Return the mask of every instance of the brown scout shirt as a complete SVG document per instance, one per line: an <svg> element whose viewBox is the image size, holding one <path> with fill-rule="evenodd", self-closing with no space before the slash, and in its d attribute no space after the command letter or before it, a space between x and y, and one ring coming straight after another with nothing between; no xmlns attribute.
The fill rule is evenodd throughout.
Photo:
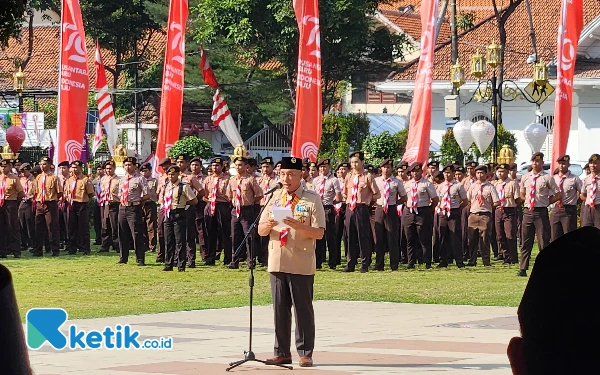
<svg viewBox="0 0 600 375"><path fill-rule="evenodd" d="M102 191L108 191L108 203L120 203L119 178L117 175L110 176L106 174L101 180Z"/></svg>
<svg viewBox="0 0 600 375"><path fill-rule="evenodd" d="M242 207L255 205L255 198L263 198L263 193L255 178L249 175L248 176L239 178L240 176L231 177L227 191L227 195L229 199L235 207L236 203L236 190L239 183L241 182L241 199L240 206Z"/></svg>
<svg viewBox="0 0 600 375"><path fill-rule="evenodd" d="M181 174L179 179L189 185L193 192L196 196L201 196L203 193L204 188L203 185L202 176L200 179L195 176L191 174Z"/></svg>
<svg viewBox="0 0 600 375"><path fill-rule="evenodd" d="M67 200L73 199L74 202L89 202L90 197L89 195L95 193L94 188L91 181L85 176L80 177L82 178L71 177L67 180L66 189L67 189L65 195L67 196ZM73 190L73 183L75 182L74 193L72 198L71 194Z"/></svg>
<svg viewBox="0 0 600 375"><path fill-rule="evenodd" d="M280 272L303 275L314 275L316 269L315 240L307 237L293 229L289 228L285 246L281 247L279 237L281 233L274 228L270 233L270 239L268 247L268 272ZM302 184L295 192L297 203L293 207L294 218L312 227L325 229L326 223L324 209L318 194L304 188ZM273 217L272 212L272 206L285 207L288 193L284 188L273 193L273 197L264 210L260 218L260 223L264 223Z"/></svg>
<svg viewBox="0 0 600 375"><path fill-rule="evenodd" d="M450 190L449 194L450 202L451 209L459 208L463 200L467 198L467 193L463 185L456 180L450 182L451 185L449 189ZM437 185L436 191L438 196L440 200L439 206L443 208L443 201L445 194L448 189L447 184L449 182L445 181Z"/></svg>
<svg viewBox="0 0 600 375"><path fill-rule="evenodd" d="M325 181L324 192L322 199L323 206L330 206L335 203L336 195L337 193L341 193L341 189L338 182L337 177L334 177L331 173L326 176L320 175L314 178L312 183L313 191L317 193L320 196L319 192L321 187L322 181Z"/></svg>
<svg viewBox="0 0 600 375"><path fill-rule="evenodd" d="M148 200L153 202L157 202L158 200L158 181L155 177L151 177L146 179L147 191L149 196Z"/></svg>
<svg viewBox="0 0 600 375"><path fill-rule="evenodd" d="M265 203L268 198L268 196L264 196L264 193L276 185L278 182L274 177L270 176L266 176L262 175L258 180L258 183L263 193L263 197L260 202L260 206L265 205Z"/></svg>
<svg viewBox="0 0 600 375"><path fill-rule="evenodd" d="M11 201L15 200L22 198L24 191L18 176L12 173L7 174L0 174L0 182L5 178L5 200L9 200Z"/></svg>
<svg viewBox="0 0 600 375"><path fill-rule="evenodd" d="M505 208L513 208L517 207L516 199L520 199L520 189L518 183L509 177L505 181L499 180L493 181L499 198L500 200L500 193L502 188L502 184L506 181L506 185L504 186L505 202Z"/></svg>
<svg viewBox="0 0 600 375"><path fill-rule="evenodd" d="M560 191L554 179L548 174L541 173L536 180L535 203L535 208L543 207L547 208L550 203L550 198ZM535 174L533 171L522 176L520 187L520 191L525 193L525 207L529 208L529 198L531 187L531 182Z"/></svg>
<svg viewBox="0 0 600 375"><path fill-rule="evenodd" d="M417 193L418 197L417 202L417 208L430 206L432 199L438 197L435 187L433 183L427 179L422 177L419 181L416 182L412 179L405 183L405 190L407 194L407 200L406 207L411 208L412 206L412 189L415 183L417 184Z"/></svg>
<svg viewBox="0 0 600 375"><path fill-rule="evenodd" d="M406 192L404 188L404 184L397 178L393 176L390 176L390 189L388 205L396 205L398 200L402 197L406 196ZM375 182L380 192L380 198L376 200L377 205L382 206L384 205L384 193L386 182L386 177L380 176L375 178Z"/></svg>
<svg viewBox="0 0 600 375"><path fill-rule="evenodd" d="M564 180L562 188L562 205L577 205L579 197L579 193L581 192L583 185L582 181L578 177L574 175L569 171L564 175ZM557 186L558 186L560 190L560 182L562 178L559 174L553 175L553 177Z"/></svg>
<svg viewBox="0 0 600 375"><path fill-rule="evenodd" d="M380 194L380 192L372 177L364 171L363 173L359 174L357 199L356 203L359 204L363 203L364 204L370 205L373 200L373 196ZM352 190L355 176L357 176L356 172L352 172L347 174L345 181L344 188L346 199L346 203L350 205L352 198Z"/></svg>
<svg viewBox="0 0 600 375"><path fill-rule="evenodd" d="M207 201L210 201L210 196L214 187L215 182L218 181L218 184L216 194L216 202L230 202L227 192L229 186L230 178L222 172L220 176L210 175L205 178L205 197Z"/></svg>
<svg viewBox="0 0 600 375"><path fill-rule="evenodd" d="M492 183L488 181L486 181L482 184L478 181L470 185L469 191L467 192L467 196L471 205L470 210L471 213L478 213L485 212L490 213L494 210L493 203L499 202L499 200L496 189ZM483 187L482 193L483 199L483 204L481 205L479 204L478 195L481 184Z"/></svg>
<svg viewBox="0 0 600 375"><path fill-rule="evenodd" d="M185 208L188 202L196 198L196 195L190 185L186 183L183 186L181 190L182 195L180 200L179 194L181 181L177 181L174 185L169 181L166 185L164 190L165 194L172 189L172 203L171 210ZM164 194L161 199L164 203Z"/></svg>
<svg viewBox="0 0 600 375"><path fill-rule="evenodd" d="M23 188L24 194L24 195L23 199L28 200L33 200L34 197L36 192L35 187L35 180L32 174L28 177L21 176L20 178L20 182Z"/></svg>
<svg viewBox="0 0 600 375"><path fill-rule="evenodd" d="M144 178L141 174L137 174L131 175L127 174L119 180L119 193L122 197L123 193L123 186L129 177L128 195L127 203L141 202L143 196L147 196L147 186Z"/></svg>
<svg viewBox="0 0 600 375"><path fill-rule="evenodd" d="M586 199L585 204L587 205L591 204L593 175L589 174L584 180L582 184L581 193L586 194ZM598 175L596 181L596 198L594 202L596 206L600 205L600 175Z"/></svg>
<svg viewBox="0 0 600 375"><path fill-rule="evenodd" d="M57 176L41 173L36 177L36 193L35 198L37 202L42 202L42 181L44 181L45 176L45 201L58 201L58 194L63 193L62 187Z"/></svg>

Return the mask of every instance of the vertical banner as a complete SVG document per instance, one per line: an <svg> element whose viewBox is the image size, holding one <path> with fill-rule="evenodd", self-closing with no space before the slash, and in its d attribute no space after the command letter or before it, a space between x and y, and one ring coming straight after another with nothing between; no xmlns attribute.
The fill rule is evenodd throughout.
<svg viewBox="0 0 600 375"><path fill-rule="evenodd" d="M553 136L553 144L551 160L551 171L555 169L557 165L556 160L566 152L571 124L573 89L573 82L578 44L583 25L583 0L562 0L560 22L558 30L557 57L557 82L558 86L556 90L554 119Z"/></svg>
<svg viewBox="0 0 600 375"><path fill-rule="evenodd" d="M159 174L158 167L158 161L167 156L168 151L179 138L181 123L183 98L185 59L185 35L188 12L188 0L170 0L165 58L162 83L161 100L159 119L159 125L154 167L154 175Z"/></svg>
<svg viewBox="0 0 600 375"><path fill-rule="evenodd" d="M299 29L299 43L296 96L295 118L292 143L291 155L296 157L309 158L316 162L322 131L322 102L320 32L318 0L294 0L293 4Z"/></svg>
<svg viewBox="0 0 600 375"><path fill-rule="evenodd" d="M58 105L57 134L56 152L54 154L55 165L64 160L73 161L80 158L85 130L88 104L89 84L87 58L86 41L84 32L80 7L78 0L62 0L61 19L60 52L60 67Z"/></svg>
<svg viewBox="0 0 600 375"><path fill-rule="evenodd" d="M95 96L98 108L98 123L96 127L100 126L100 137L102 134L102 126L105 129L107 137L107 145L111 155L114 155L115 149L118 143L118 132L111 99L108 89L107 81L103 62L99 45L97 41L96 46L95 57L96 79L96 96ZM98 133L98 129L95 132L97 138Z"/></svg>
<svg viewBox="0 0 600 375"><path fill-rule="evenodd" d="M423 0L421 4L421 20L422 28L420 57L415 82L415 87L409 124L409 132L404 156L403 160L409 163L418 162L426 163L429 158L431 124L432 106L432 77L434 53L435 41L435 31L438 7L439 0Z"/></svg>

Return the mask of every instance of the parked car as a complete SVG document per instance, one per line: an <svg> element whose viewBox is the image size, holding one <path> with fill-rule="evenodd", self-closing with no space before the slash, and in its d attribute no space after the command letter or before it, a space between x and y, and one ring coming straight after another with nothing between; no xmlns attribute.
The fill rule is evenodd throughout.
<svg viewBox="0 0 600 375"><path fill-rule="evenodd" d="M583 168L587 162L585 161L571 161L571 164L569 168L570 172L574 175L578 176L582 181L586 176L585 172ZM521 175L528 173L528 168L531 164L531 162L526 162L521 165L518 173ZM550 163L545 163L543 166L544 171L547 173L551 173L550 168Z"/></svg>

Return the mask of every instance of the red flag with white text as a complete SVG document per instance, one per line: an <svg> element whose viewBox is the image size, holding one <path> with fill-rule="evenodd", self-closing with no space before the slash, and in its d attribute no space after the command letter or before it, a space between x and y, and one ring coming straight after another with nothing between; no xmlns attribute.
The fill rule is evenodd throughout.
<svg viewBox="0 0 600 375"><path fill-rule="evenodd" d="M206 51L203 48L203 46L200 46L200 53L201 57L200 64L200 69L202 70L203 78L206 84L210 87L214 89L218 89L219 85L213 70L206 55Z"/></svg>

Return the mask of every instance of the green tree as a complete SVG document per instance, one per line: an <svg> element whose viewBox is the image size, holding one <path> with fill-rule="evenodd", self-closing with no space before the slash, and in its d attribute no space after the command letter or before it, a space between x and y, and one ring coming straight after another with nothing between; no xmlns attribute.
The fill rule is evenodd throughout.
<svg viewBox="0 0 600 375"><path fill-rule="evenodd" d="M402 158L405 152L408 135L409 128L405 126L405 128L399 131L395 134L394 135L395 140L396 138L396 143L398 147L398 158Z"/></svg>
<svg viewBox="0 0 600 375"><path fill-rule="evenodd" d="M7 3L3 2L3 4L0 8L0 48L6 47L10 38L18 35L21 31L26 1L24 0L9 0Z"/></svg>
<svg viewBox="0 0 600 375"><path fill-rule="evenodd" d="M188 136L182 138L175 143L168 153L168 157L175 158L177 155L184 154L188 155L191 158L198 156L203 159L207 159L213 156L213 152L211 144L207 140L199 138L195 136Z"/></svg>
<svg viewBox="0 0 600 375"><path fill-rule="evenodd" d="M365 159L366 163L374 165L380 165L385 158L393 158L395 161L398 157L400 148L398 142L398 138L386 131L385 131L377 135L368 135L363 144L363 150L365 153Z"/></svg>
<svg viewBox="0 0 600 375"><path fill-rule="evenodd" d="M492 149L491 144L488 148L485 153L481 154L475 144L473 143L467 152L463 154L454 136L452 128L448 128L442 139L441 151L442 155L441 160L442 164L446 164L455 161L463 163L465 157L468 159L479 159L481 156L485 162L490 162ZM508 145L513 151L516 158L518 151L516 147L516 138L514 134L504 128L502 124L499 124L497 129L498 133L498 150L504 145Z"/></svg>
<svg viewBox="0 0 600 375"><path fill-rule="evenodd" d="M358 150L362 148L365 139L369 133L369 121L365 114L329 114L323 117L323 122L322 135L319 153L319 157L326 157L334 159L338 162L347 160L350 150Z"/></svg>

